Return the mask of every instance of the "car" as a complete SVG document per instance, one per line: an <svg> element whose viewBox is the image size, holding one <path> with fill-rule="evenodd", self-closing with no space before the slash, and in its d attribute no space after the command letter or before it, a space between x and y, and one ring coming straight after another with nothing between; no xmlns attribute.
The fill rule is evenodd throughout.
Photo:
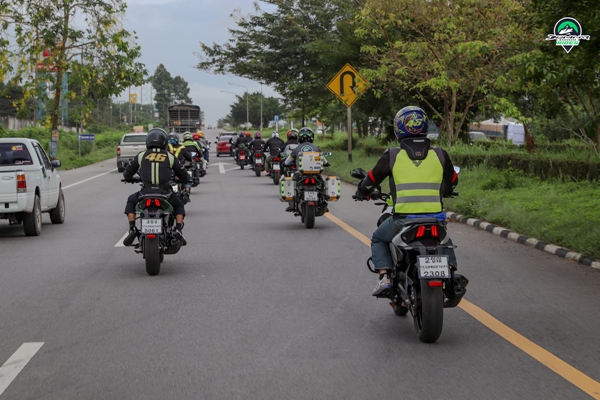
<svg viewBox="0 0 600 400"><path fill-rule="evenodd" d="M24 233L28 236L39 236L42 228L42 213L49 213L51 222L55 224L63 224L65 217L65 205L60 176L56 170L62 163L58 160L50 160L42 146L37 140L25 138L0 138L0 203L2 207L0 211L0 219L7 219L11 225L23 225Z"/></svg>
<svg viewBox="0 0 600 400"><path fill-rule="evenodd" d="M478 131L472 131L468 133L470 142L479 141L487 141L491 140L482 132Z"/></svg>
<svg viewBox="0 0 600 400"><path fill-rule="evenodd" d="M131 160L140 152L146 150L146 141L147 133L137 133L134 132L130 133L124 134L117 148L117 164L118 172L123 172Z"/></svg>
<svg viewBox="0 0 600 400"><path fill-rule="evenodd" d="M233 136L223 135L218 138L216 153L218 158L222 154L230 155L231 144L230 141L235 137Z"/></svg>
<svg viewBox="0 0 600 400"><path fill-rule="evenodd" d="M318 134L323 134L323 129L319 127L318 129L317 127L316 134L320 135Z"/></svg>

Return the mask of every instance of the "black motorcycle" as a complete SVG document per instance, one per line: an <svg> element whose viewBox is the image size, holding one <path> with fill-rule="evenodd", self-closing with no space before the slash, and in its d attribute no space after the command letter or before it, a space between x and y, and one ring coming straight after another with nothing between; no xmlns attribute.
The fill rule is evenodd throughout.
<svg viewBox="0 0 600 400"><path fill-rule="evenodd" d="M423 342L434 343L441 335L443 323L443 309L457 306L466 292L466 287L469 281L463 276L452 271L448 262L448 256L443 254L444 248L455 248L446 244L449 238L445 221L440 221L436 218L407 218L403 227L390 244L390 250L394 266L389 275L393 285L391 292L384 293L378 298L389 298L396 315L403 316L410 311L418 338ZM393 215L393 206L390 194L382 193L379 185L370 195L370 199L383 201L374 204L384 207L377 226ZM366 176L366 172L360 168L350 172L352 177L363 180ZM371 258L366 263L370 271L377 274ZM450 198L459 194L454 192ZM358 200L354 194L353 199Z"/></svg>
<svg viewBox="0 0 600 400"><path fill-rule="evenodd" d="M252 156L253 160L253 168L257 177L261 177L261 173L264 169L264 158L262 151L258 150L257 149Z"/></svg>
<svg viewBox="0 0 600 400"><path fill-rule="evenodd" d="M180 250L181 246L188 244L185 240L179 233L175 231L175 218L172 205L168 201L170 195L150 194L141 196L136 206L136 223L139 233L139 245L136 246L135 251L142 254L145 260L146 272L150 275L154 276L159 274L161 264L164 260L164 254L175 254ZM122 182L131 183L139 182L139 180L122 180Z"/></svg>
<svg viewBox="0 0 600 400"><path fill-rule="evenodd" d="M321 174L323 165L327 165L324 157L331 153L308 152L299 154L301 168L297 168L292 165L286 169L286 176L281 182L283 195L287 185L293 186L293 197L296 207L293 215L301 217L301 221L307 229L312 229L315 224L315 218L324 215L328 210L328 206L327 185Z"/></svg>
<svg viewBox="0 0 600 400"><path fill-rule="evenodd" d="M242 171L246 165L248 165L249 151L245 148L241 148L237 150L236 157L236 162L240 167Z"/></svg>
<svg viewBox="0 0 600 400"><path fill-rule="evenodd" d="M273 156L271 162L271 177L275 185L278 185L280 181L281 173L281 157L279 156Z"/></svg>

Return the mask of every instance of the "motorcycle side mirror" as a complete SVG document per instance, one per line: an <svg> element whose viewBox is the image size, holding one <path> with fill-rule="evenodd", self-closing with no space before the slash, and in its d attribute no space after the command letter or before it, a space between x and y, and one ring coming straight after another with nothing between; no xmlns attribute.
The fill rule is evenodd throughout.
<svg viewBox="0 0 600 400"><path fill-rule="evenodd" d="M357 168L351 171L350 172L350 173L353 178L360 179L364 179L367 175L366 171L361 168Z"/></svg>
<svg viewBox="0 0 600 400"><path fill-rule="evenodd" d="M456 174L459 174L461 170L461 168L457 166L454 166L454 172L455 170Z"/></svg>

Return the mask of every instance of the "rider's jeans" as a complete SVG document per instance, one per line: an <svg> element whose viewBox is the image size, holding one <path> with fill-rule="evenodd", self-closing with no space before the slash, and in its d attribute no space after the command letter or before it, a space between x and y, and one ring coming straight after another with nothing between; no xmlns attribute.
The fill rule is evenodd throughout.
<svg viewBox="0 0 600 400"><path fill-rule="evenodd" d="M405 218L395 217L393 216L386 219L374 232L371 239L372 259L376 270L389 270L393 268L393 263L389 247L389 243L391 243L393 239L401 230L406 220ZM457 263L454 249L444 249L442 253L449 256L449 264L456 267ZM445 245L450 246L453 244L450 238Z"/></svg>

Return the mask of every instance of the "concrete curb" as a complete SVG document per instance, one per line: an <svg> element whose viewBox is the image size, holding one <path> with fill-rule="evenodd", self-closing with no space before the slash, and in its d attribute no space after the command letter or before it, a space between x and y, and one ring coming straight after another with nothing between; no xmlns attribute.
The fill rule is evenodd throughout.
<svg viewBox="0 0 600 400"><path fill-rule="evenodd" d="M600 270L600 261L594 259L561 247L543 242L536 239L527 237L511 231L505 228L473 218L468 218L452 212L446 212L446 215L449 220L455 221L469 225L519 243L528 245L547 252L579 263Z"/></svg>

